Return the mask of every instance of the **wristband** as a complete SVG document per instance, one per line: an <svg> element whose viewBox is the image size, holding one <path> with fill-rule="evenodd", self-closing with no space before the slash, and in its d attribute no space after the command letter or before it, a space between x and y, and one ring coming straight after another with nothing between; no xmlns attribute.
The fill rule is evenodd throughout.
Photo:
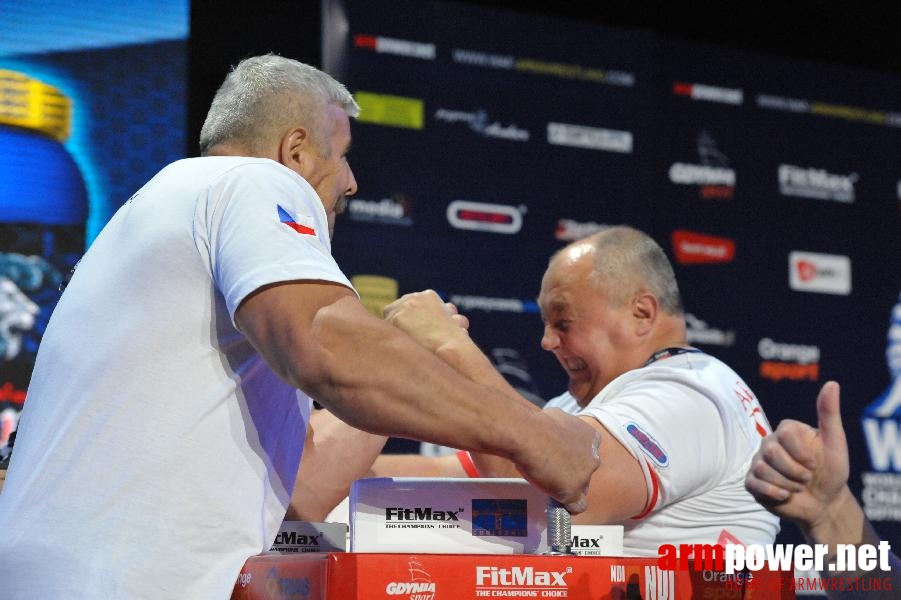
<svg viewBox="0 0 901 600"><path fill-rule="evenodd" d="M457 458L459 461L468 477L473 478L479 478L481 477L468 451L460 450L456 454Z"/></svg>

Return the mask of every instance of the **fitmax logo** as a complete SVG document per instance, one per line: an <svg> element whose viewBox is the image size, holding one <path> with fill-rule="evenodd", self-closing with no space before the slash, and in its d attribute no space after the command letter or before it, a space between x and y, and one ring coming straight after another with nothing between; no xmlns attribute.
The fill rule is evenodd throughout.
<svg viewBox="0 0 901 600"><path fill-rule="evenodd" d="M313 545L318 546L320 536L306 535L295 532L280 532L275 539L275 544L304 545Z"/></svg>
<svg viewBox="0 0 901 600"><path fill-rule="evenodd" d="M459 521L459 515L464 509L460 508L455 511L436 510L430 507L416 507L412 508L396 507L387 507L385 510L385 517L387 521Z"/></svg>
<svg viewBox="0 0 901 600"><path fill-rule="evenodd" d="M600 538L586 538L578 536L573 536L571 543L572 548L600 548Z"/></svg>
<svg viewBox="0 0 901 600"><path fill-rule="evenodd" d="M492 566L476 566L476 586L566 586L565 575L572 573L572 568L568 567L563 571L537 571L532 567L521 567L503 568Z"/></svg>

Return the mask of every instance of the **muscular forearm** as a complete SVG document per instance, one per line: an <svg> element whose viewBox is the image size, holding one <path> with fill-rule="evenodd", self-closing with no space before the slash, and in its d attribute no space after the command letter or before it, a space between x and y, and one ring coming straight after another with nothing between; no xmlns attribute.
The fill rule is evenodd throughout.
<svg viewBox="0 0 901 600"><path fill-rule="evenodd" d="M458 314L455 305L448 303L441 303L437 294L430 291L426 291L406 295L386 307L385 312L386 320L408 334L426 349L432 352L457 371L471 381L489 386L520 401L519 394L510 386L484 353L478 347L470 337L468 331L468 319Z"/></svg>
<svg viewBox="0 0 901 600"><path fill-rule="evenodd" d="M321 521L340 502L348 495L351 484L357 479L366 476L372 464L383 448L387 438L361 431L344 423L325 410L318 410L312 416L300 468L286 518L290 520Z"/></svg>
<svg viewBox="0 0 901 600"><path fill-rule="evenodd" d="M517 401L522 401L522 397L506 380L488 358L475 344L463 329L451 330L451 335L444 338L434 351L438 357L472 382L485 385ZM513 462L499 456L472 451L470 455L474 466L482 477L521 477ZM464 476L465 472L455 459L454 470L460 476ZM423 466L434 467L430 462Z"/></svg>
<svg viewBox="0 0 901 600"><path fill-rule="evenodd" d="M487 386L517 401L523 401L522 397L506 380L497 369L468 336L448 340L436 349L435 353L439 358L468 379L473 382Z"/></svg>
<svg viewBox="0 0 901 600"><path fill-rule="evenodd" d="M329 284L299 283L278 285L253 294L239 308L234 319L270 365L284 380L306 392L346 423L370 433L415 439L445 446L498 455L513 461L525 477L564 503L573 513L585 510L584 484L598 463L597 434L577 419L559 412L549 415L521 396L499 391L490 385L469 380L400 329L371 315L347 288Z"/></svg>
<svg viewBox="0 0 901 600"><path fill-rule="evenodd" d="M527 436L531 428L538 429L528 415L538 411L537 407L517 395L517 402L510 402L510 397L482 383L465 380L451 367L396 328L361 312L366 310L347 301L340 301L318 312L312 331L328 357L355 357L351 361L333 360L321 371L328 374L327 378L315 382L315 395L344 420L371 431L511 457L525 444L519 433L507 426L510 421L521 422Z"/></svg>
<svg viewBox="0 0 901 600"><path fill-rule="evenodd" d="M250 296L236 312L236 321L270 366L285 380L315 398L343 421L371 433L411 438L443 445L511 456L528 449L524 441L504 423L509 419L521 421L524 428L539 428L528 416L538 409L525 400L512 402L500 392L463 378L451 367L399 329L370 314L348 288L326 284L299 283L272 286Z"/></svg>

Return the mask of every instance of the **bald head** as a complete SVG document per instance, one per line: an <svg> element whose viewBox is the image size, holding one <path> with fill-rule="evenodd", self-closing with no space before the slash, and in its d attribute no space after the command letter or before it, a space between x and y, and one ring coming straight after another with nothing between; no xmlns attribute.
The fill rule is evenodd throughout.
<svg viewBox="0 0 901 600"><path fill-rule="evenodd" d="M613 306L620 306L639 292L650 292L656 296L662 309L669 314L682 316L683 310L681 298L671 263L662 249L651 237L639 230L628 226L620 225L609 227L572 243L558 251L551 257L549 268L565 264L583 263L591 282L599 289L604 291L607 301Z"/></svg>
<svg viewBox="0 0 901 600"><path fill-rule="evenodd" d="M685 321L678 289L672 268L664 252L648 235L630 227L616 226L570 244L554 254L543 277L538 302L544 323L542 348L553 353L569 377L569 391L583 406L614 379L628 371L642 367L653 353L665 348L687 346Z"/></svg>

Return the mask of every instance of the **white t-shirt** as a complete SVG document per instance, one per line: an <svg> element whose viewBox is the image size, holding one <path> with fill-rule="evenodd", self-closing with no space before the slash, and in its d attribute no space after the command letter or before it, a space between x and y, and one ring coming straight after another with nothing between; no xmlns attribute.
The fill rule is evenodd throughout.
<svg viewBox="0 0 901 600"><path fill-rule="evenodd" d="M661 359L617 377L580 411L576 400L567 392L549 401L545 408L556 407L571 413L592 416L605 426L641 464L648 490L649 503L642 514L624 522L624 553L630 556L659 556L660 545L735 543L745 544L772 544L779 529L779 519L764 509L744 488L745 475L764 435L772 431L756 397L734 371L716 358L700 352L689 352Z"/></svg>
<svg viewBox="0 0 901 600"><path fill-rule="evenodd" d="M324 280L352 287L330 254L327 216L313 187L289 169L269 159L211 157L180 160L163 169L117 212L86 253L53 314L41 344L18 430L16 447L0 503L1 596L5 599L66 598L104 599L228 598L245 559L268 549L284 516L301 456L312 400L277 378L233 323L235 308L252 292L269 283L303 279Z"/></svg>

